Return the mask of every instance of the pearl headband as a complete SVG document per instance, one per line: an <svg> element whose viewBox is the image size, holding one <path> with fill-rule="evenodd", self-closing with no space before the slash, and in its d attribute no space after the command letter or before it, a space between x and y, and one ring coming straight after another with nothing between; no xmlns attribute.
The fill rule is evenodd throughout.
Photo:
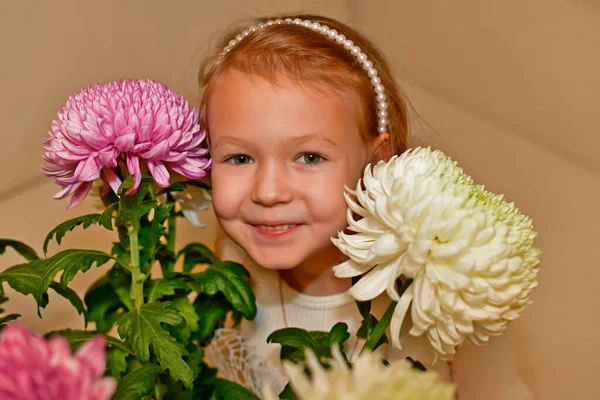
<svg viewBox="0 0 600 400"><path fill-rule="evenodd" d="M280 19L270 20L264 23L260 23L245 30L230 41L228 45L223 51L222 56L228 53L245 38L257 31L273 25L292 24L303 26L325 36L341 45L352 54L363 67L371 80L376 96L377 104L378 132L381 133L387 132L388 118L388 105L381 80L378 76L377 70L373 67L373 63L367 59L366 54L362 52L360 48L342 34L324 25L306 20L294 19L288 18L284 20Z"/></svg>

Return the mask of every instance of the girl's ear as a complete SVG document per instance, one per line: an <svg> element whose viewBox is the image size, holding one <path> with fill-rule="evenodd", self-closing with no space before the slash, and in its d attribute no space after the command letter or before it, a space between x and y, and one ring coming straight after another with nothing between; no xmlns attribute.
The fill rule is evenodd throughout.
<svg viewBox="0 0 600 400"><path fill-rule="evenodd" d="M386 162L393 156L392 142L389 133L385 132L378 135L371 143L371 158L370 162L373 166L382 160Z"/></svg>

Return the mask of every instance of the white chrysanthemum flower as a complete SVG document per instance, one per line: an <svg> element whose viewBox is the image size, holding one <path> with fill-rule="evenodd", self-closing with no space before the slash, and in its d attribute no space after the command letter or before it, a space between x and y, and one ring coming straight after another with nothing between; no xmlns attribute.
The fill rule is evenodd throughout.
<svg viewBox="0 0 600 400"><path fill-rule="evenodd" d="M351 259L333 268L337 277L351 277L366 274L349 291L359 301L372 300L386 290L393 301L398 301L390 326L394 346L400 348L400 330L409 306L413 325L409 333L415 336L426 334L433 347L441 354L454 354L455 350L467 337L477 344L487 342L490 336L501 334L508 323L518 317L530 300L530 292L536 287L540 250L532 247L536 234L532 229L532 221L501 196L486 191L483 186L474 185L471 178L440 151L419 148L394 157L388 163L380 162L372 170L368 165L355 191L347 189L348 219L350 234L340 233L333 243ZM399 276L415 280L400 298L395 284ZM354 220L356 214L363 218Z"/></svg>
<svg viewBox="0 0 600 400"><path fill-rule="evenodd" d="M284 361L284 366L290 379L290 384L295 393L300 400L370 400L374 398L381 400L453 400L455 390L452 384L443 381L437 373L415 370L407 360L398 360L387 367L383 365L380 357L375 353L363 352L350 367L338 348L334 346L332 350L333 359L329 363L330 368L326 369L320 364L312 351L306 351L306 365L311 373L310 379L304 372L304 365L298 365ZM268 387L264 390L265 400L275 400L279 398Z"/></svg>

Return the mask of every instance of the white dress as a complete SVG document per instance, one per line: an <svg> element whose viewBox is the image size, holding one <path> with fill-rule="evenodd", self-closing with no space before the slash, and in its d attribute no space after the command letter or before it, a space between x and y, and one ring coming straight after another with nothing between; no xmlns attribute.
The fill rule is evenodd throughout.
<svg viewBox="0 0 600 400"><path fill-rule="evenodd" d="M297 292L283 281L276 271L267 270L253 263L245 253L226 237L221 245L217 247L218 258L240 262L250 271L252 287L256 296L258 314L253 322L244 320L236 329L224 328L219 330L212 343L206 350L207 357L220 371L220 376L237 382L260 394L264 382L268 380L278 394L287 382L279 358L280 344L267 344L266 338L274 331L289 326L311 330L328 331L338 322L347 323L351 336L344 349L350 360L358 354L364 342L355 336L362 319L353 299L345 293L327 296L312 296ZM406 320L402 334L402 351L386 345L378 349L389 362L410 356L424 364L427 369L436 371L445 379L457 384L459 400L531 400L533 396L517 373L509 341L504 338L494 338L488 349L471 346L461 346L454 361L450 362L440 359L424 337L414 337L408 334L410 320ZM373 301L371 313L379 319L390 302L384 295ZM501 348L492 348L496 339L503 339Z"/></svg>

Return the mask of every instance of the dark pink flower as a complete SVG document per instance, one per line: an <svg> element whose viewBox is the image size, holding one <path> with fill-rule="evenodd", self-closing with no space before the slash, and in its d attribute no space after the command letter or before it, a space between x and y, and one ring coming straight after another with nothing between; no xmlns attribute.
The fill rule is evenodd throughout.
<svg viewBox="0 0 600 400"><path fill-rule="evenodd" d="M60 336L54 336L49 341L34 335L21 325L13 323L3 329L0 335L0 400L110 400L116 388L116 381L112 378L103 376L106 360L105 339L102 335L89 340L81 346L73 356L66 340Z"/></svg>
<svg viewBox="0 0 600 400"><path fill-rule="evenodd" d="M210 165L207 149L200 147L205 137L205 133L198 124L198 111L190 107L188 102L162 84L151 80L123 80L92 86L69 98L52 123L49 135L44 142L44 159L51 165L43 167L43 172L54 179L63 188L54 198L62 198L73 195L70 207L80 204L90 191L93 181L102 176L116 193L121 181L115 173L119 156L123 156L129 173L135 175L135 184L126 194L135 193L142 178L140 161L144 161L157 185L164 187L169 186L170 175L167 168L191 179L202 179Z"/></svg>

